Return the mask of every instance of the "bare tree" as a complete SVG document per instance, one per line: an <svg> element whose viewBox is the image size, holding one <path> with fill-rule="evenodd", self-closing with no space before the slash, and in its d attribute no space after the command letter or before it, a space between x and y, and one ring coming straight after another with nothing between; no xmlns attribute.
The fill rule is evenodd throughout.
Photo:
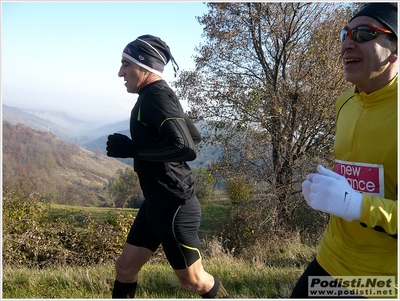
<svg viewBox="0 0 400 301"><path fill-rule="evenodd" d="M196 67L194 71L183 71L175 85L180 96L188 100L192 117L206 122L209 134L208 142L218 145L224 151L216 167L226 179L238 174L247 176L253 180L261 193L277 196L278 220L287 219L290 195L299 190L300 179L298 175L304 173L305 168L316 168L312 160L331 160L335 121L334 104L337 97L349 87L343 80L338 32L347 23L349 14L344 4L329 3L259 2L255 3L243 2L208 3L209 12L197 19L204 28L205 42L196 49L199 55L195 56Z"/></svg>

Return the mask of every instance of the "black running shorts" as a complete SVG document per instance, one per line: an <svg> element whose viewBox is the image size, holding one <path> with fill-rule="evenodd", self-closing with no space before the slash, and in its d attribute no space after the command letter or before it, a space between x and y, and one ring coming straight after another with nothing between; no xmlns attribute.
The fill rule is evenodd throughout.
<svg viewBox="0 0 400 301"><path fill-rule="evenodd" d="M201 257L200 248L200 242L198 234L201 216L201 208L198 200L196 197L188 203L171 208L159 208L146 201L142 205L132 226L128 235L127 243L135 246L144 247L155 252L161 243L168 260L173 269L177 270L187 268Z"/></svg>

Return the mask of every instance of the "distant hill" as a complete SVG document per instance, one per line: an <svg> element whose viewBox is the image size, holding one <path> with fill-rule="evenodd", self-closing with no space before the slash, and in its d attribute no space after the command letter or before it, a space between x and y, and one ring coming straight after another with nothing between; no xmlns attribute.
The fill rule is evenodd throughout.
<svg viewBox="0 0 400 301"><path fill-rule="evenodd" d="M71 117L64 113L59 113L30 110L12 107L2 104L2 108L3 122L6 121L14 125L21 124L33 129L46 132L51 133L63 140L75 143L97 153L106 154L106 143L108 135L116 132L124 134L130 137L129 128L129 119L116 123L104 125L99 127ZM192 168L197 168L208 164L213 161L217 160L221 151L214 147L201 145L196 161L188 162ZM133 161L130 157L127 159L116 159L121 162L132 165ZM200 123L196 125L202 135L205 135Z"/></svg>
<svg viewBox="0 0 400 301"><path fill-rule="evenodd" d="M32 129L49 132L66 141L74 142L79 145L83 145L97 139L99 137L123 130L129 129L129 120L122 121L117 123L99 126L85 121L74 118L62 112L54 112L31 110L13 107L2 104L2 115L3 121L6 121L14 125L18 124L22 124Z"/></svg>
<svg viewBox="0 0 400 301"><path fill-rule="evenodd" d="M21 124L14 125L3 120L3 189L10 188L19 189L29 194L35 192L44 194L62 204L90 206L88 205L102 206L106 205L106 198L104 187L115 174L118 169L125 169L128 165L100 153L91 151L78 146L76 144L64 141L47 131L38 131Z"/></svg>
<svg viewBox="0 0 400 301"><path fill-rule="evenodd" d="M91 150L102 153L102 154L106 155L106 147L107 139L108 135L115 133L120 133L126 135L130 138L130 133L129 129L121 131L122 130L117 130L116 131L117 127L115 127L115 130L107 132L107 134L100 137L87 143L83 144L84 147ZM133 165L133 159L131 158L118 158L116 159L126 164Z"/></svg>
<svg viewBox="0 0 400 301"><path fill-rule="evenodd" d="M47 120L30 112L29 111L9 106L2 104L2 118L3 122L6 121L14 125L18 124L22 124L32 129L38 130L40 131L51 132L63 139L67 139L70 135L67 130L50 120Z"/></svg>
<svg viewBox="0 0 400 301"><path fill-rule="evenodd" d="M96 137L104 136L118 132L118 133L122 133L130 136L129 133L130 121L131 120L127 119L126 120L119 122L111 124L108 124L104 126L94 129L90 131L90 134Z"/></svg>

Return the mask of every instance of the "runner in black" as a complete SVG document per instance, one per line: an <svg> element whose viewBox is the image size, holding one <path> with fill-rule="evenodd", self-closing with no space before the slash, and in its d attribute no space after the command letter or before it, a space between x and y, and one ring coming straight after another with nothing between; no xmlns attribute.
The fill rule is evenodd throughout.
<svg viewBox="0 0 400 301"><path fill-rule="evenodd" d="M122 253L116 263L116 277L112 297L119 298L134 297L139 272L141 268L150 258L153 252L162 244L164 251L182 286L206 298L229 298L221 282L205 271L202 264L198 234L201 214L200 204L195 194L194 179L191 169L186 162L196 159L195 144L201 141L201 136L189 118L185 115L178 99L173 91L161 77L165 66L171 59L175 72L177 66L168 46L160 38L149 35L143 35L127 45L122 53L122 64L118 76L123 77L128 92L140 94L131 113L130 130L132 138L116 133L108 137L107 146L107 156L125 158L130 157L134 158L134 168L138 175L145 200L132 226Z"/></svg>

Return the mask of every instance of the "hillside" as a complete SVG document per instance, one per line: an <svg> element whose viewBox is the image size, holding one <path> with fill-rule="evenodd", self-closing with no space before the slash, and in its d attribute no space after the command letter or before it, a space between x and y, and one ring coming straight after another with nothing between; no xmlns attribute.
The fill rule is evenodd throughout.
<svg viewBox="0 0 400 301"><path fill-rule="evenodd" d="M2 104L2 114L3 120L13 125L20 124L32 129L51 133L65 141L72 142L96 153L106 154L105 148L108 135L117 132L130 136L129 125L129 119L124 120L116 123L103 125L99 127L94 124L90 124L72 117L62 112L50 112L30 110L26 109L13 107ZM212 161L217 161L222 151L217 147L201 143L198 148L197 159L188 163L193 169L209 165ZM203 137L207 135L200 121L196 125ZM131 158L125 159L119 159L119 161L126 164L132 165L133 161Z"/></svg>
<svg viewBox="0 0 400 301"><path fill-rule="evenodd" d="M60 126L56 124L51 121L47 120L23 110L18 108L12 107L2 104L2 120L10 123L14 125L19 124L23 124L28 127L36 130L43 131L51 131L61 136L66 136L64 132Z"/></svg>
<svg viewBox="0 0 400 301"><path fill-rule="evenodd" d="M18 188L28 194L35 192L45 194L56 203L74 205L91 205L102 206L106 205L106 196L103 188L118 169L125 169L128 165L103 155L99 152L94 152L65 141L46 131L37 131L20 124L15 125L3 120L3 188Z"/></svg>

